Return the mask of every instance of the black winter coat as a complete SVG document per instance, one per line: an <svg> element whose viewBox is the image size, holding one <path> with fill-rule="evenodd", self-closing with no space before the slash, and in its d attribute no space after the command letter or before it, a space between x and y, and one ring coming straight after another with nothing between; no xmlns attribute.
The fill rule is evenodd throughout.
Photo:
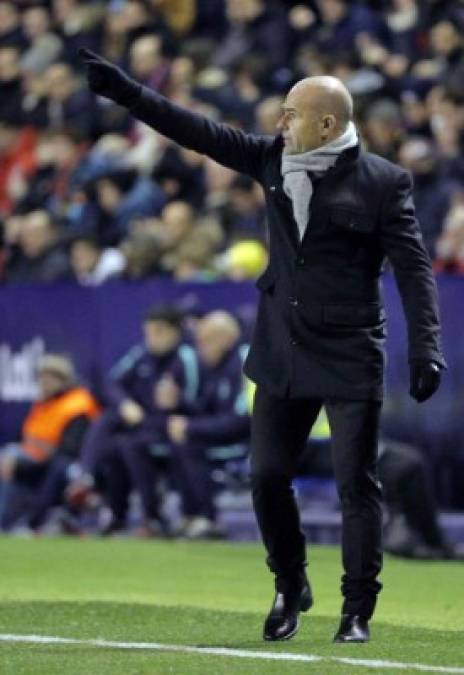
<svg viewBox="0 0 464 675"><path fill-rule="evenodd" d="M391 162L356 148L344 152L318 183L313 193L309 226L301 243L290 200L284 192L280 167L283 142L281 137L257 136L220 124L172 103L157 93L144 88L131 113L177 143L207 155L222 164L251 176L262 184L265 192L270 236L270 264L257 283L261 295L252 343L244 371L254 381L279 396L358 399L380 399L383 394L385 319L380 287L380 278L387 257L393 267L407 320L410 360L432 361L446 367L441 351L436 285L414 211L409 174Z"/></svg>

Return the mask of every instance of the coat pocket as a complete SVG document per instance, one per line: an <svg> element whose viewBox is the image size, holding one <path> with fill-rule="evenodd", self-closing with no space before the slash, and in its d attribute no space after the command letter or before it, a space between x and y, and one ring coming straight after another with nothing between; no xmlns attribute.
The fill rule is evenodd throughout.
<svg viewBox="0 0 464 675"><path fill-rule="evenodd" d="M372 233L375 227L375 219L373 215L354 209L332 208L330 212L330 221L333 226L340 229L358 234L368 234Z"/></svg>
<svg viewBox="0 0 464 675"><path fill-rule="evenodd" d="M370 327L375 326L381 323L385 320L385 313L384 309L380 304L374 303L375 304L357 305L352 305L348 304L342 305L327 305L323 307L323 320L324 324L335 326L358 327Z"/></svg>
<svg viewBox="0 0 464 675"><path fill-rule="evenodd" d="M265 292L271 292L275 285L276 281L276 277L274 271L268 266L261 276L256 280L256 285L259 290Z"/></svg>

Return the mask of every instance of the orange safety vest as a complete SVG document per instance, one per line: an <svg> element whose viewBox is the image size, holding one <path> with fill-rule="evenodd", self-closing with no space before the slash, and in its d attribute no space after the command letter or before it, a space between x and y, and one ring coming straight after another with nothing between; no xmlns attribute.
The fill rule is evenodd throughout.
<svg viewBox="0 0 464 675"><path fill-rule="evenodd" d="M57 396L44 401L37 402L33 405L24 422L22 430L22 448L27 455L37 462L44 462L52 455L56 447L60 443L63 433L71 421L79 416L86 415L90 419L96 419L101 409L94 398L84 387L74 387Z"/></svg>

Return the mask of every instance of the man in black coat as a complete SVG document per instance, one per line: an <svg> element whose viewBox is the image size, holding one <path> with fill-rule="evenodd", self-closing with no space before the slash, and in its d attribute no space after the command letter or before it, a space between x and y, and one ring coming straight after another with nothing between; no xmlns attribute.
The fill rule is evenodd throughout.
<svg viewBox="0 0 464 675"><path fill-rule="evenodd" d="M253 411L251 464L254 506L268 556L267 561L276 578L276 597L264 625L265 640L288 639L298 630L298 614L312 606L312 593L305 573L306 552L291 484L307 436L322 404L326 406L332 433L333 464L342 506L343 536L342 620L334 639L338 642L363 642L369 639L369 623L381 585L377 579L382 564L380 491L376 470L379 419L383 389L385 318L378 282L387 256L395 273L407 320L412 397L423 402L437 389L444 362L439 343L439 326L436 287L414 212L409 175L394 164L361 150L352 119L352 98L339 80L328 77L307 78L296 84L286 97L277 137L253 136L190 112L127 77L124 72L93 53L82 50L91 89L127 107L133 115L166 136L260 182L265 191L270 234L270 264L257 283L262 292L254 334L244 371L257 385Z"/></svg>

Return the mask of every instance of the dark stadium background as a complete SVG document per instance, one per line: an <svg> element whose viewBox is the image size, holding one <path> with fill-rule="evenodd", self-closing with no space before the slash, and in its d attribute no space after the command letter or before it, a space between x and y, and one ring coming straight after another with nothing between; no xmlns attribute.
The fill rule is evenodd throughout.
<svg viewBox="0 0 464 675"><path fill-rule="evenodd" d="M124 110L89 93L76 52L82 46L94 49L177 102L250 131L272 133L283 95L297 79L327 72L343 79L355 98L357 122L365 147L407 167L415 179L415 200L425 240L437 274L443 320L444 348L449 367L439 394L421 407L409 398L405 326L393 280L386 274L385 287L389 319L388 385L383 427L390 438L415 443L428 457L440 506L449 510L464 510L464 427L462 423L464 387L464 4L456 1L350 2L335 0L293 2L233 0L228 11L224 0L4 1L0 2L0 443L15 439L34 392L34 370L44 349L72 354L82 378L96 388L111 365L139 338L139 320L149 303L174 300L192 313L222 306L237 313L247 338L250 333L256 296L254 281L264 266L265 233L263 203L259 188L208 160L183 151L131 119ZM84 277L78 266L78 242L89 239L99 256L107 255L100 278ZM179 201L189 204L176 231L176 211L165 208ZM246 240L252 245L241 249L236 243Z"/></svg>

